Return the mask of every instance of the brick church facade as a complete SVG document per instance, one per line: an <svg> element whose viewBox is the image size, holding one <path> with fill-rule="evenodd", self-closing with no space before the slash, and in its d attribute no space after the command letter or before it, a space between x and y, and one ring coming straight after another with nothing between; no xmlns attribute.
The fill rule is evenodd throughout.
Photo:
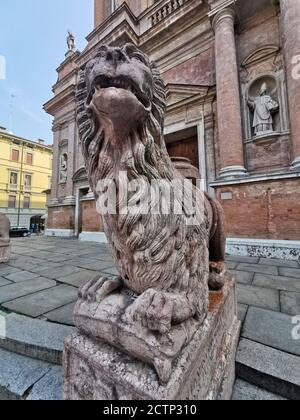
<svg viewBox="0 0 300 420"><path fill-rule="evenodd" d="M228 222L229 250L244 253L261 252L267 256L286 257L299 253L300 245L300 120L300 2L293 0L131 0L124 1L95 0L95 28L87 38L88 43L84 51L70 50L58 69L58 81L53 88L54 96L45 106L45 110L53 116L54 148L52 187L48 213L48 235L77 236L83 240L104 240L100 218L97 213L93 195L89 188L76 126L75 91L79 68L84 65L102 43L117 45L132 41L158 63L167 91L167 109L165 127L165 137L170 155L174 157L187 157L198 167L208 192L217 196L225 210Z"/></svg>

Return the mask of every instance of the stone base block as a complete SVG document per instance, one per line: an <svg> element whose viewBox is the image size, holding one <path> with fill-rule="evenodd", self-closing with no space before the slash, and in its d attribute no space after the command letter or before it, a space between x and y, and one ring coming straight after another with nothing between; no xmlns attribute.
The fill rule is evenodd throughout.
<svg viewBox="0 0 300 420"><path fill-rule="evenodd" d="M182 349L179 355L173 363L171 377L165 385L161 383L154 367L141 361L103 341L92 339L78 332L65 341L64 360L64 399L69 400L218 400L227 400L231 398L235 376L235 359L240 329L240 325L236 315L237 311L234 280L230 277L223 291L210 294L210 305L208 317L203 325L198 329L190 343Z"/></svg>
<svg viewBox="0 0 300 420"><path fill-rule="evenodd" d="M9 241L3 240L1 241L0 239L0 263L6 263L9 261L11 254L11 244Z"/></svg>

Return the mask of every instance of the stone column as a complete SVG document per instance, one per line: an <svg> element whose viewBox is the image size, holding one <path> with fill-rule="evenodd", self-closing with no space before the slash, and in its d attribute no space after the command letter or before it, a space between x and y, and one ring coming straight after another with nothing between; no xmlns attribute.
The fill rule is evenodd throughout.
<svg viewBox="0 0 300 420"><path fill-rule="evenodd" d="M221 170L219 176L221 178L239 178L248 174L244 166L243 138L242 133L241 110L239 84L235 41L234 26L235 14L233 10L228 8L222 10L216 14L213 20L213 25L215 33L216 76L217 84L218 124L218 134L220 149L220 154Z"/></svg>
<svg viewBox="0 0 300 420"><path fill-rule="evenodd" d="M56 126L54 126L53 131L54 138L53 143L53 150L52 169L51 190L50 203L53 204L57 202L58 192L58 185L59 179L58 181L59 163L59 149L60 131L60 127Z"/></svg>
<svg viewBox="0 0 300 420"><path fill-rule="evenodd" d="M290 0L280 0L281 5L282 25L284 43L283 48L285 55L287 81L290 117L290 122L293 150L293 160L291 169L293 170L300 171L300 1Z"/></svg>

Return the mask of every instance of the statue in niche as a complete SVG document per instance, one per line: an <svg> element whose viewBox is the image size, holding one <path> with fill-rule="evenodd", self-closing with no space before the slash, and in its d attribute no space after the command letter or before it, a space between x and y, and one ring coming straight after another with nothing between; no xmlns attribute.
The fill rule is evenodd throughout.
<svg viewBox="0 0 300 420"><path fill-rule="evenodd" d="M253 125L254 131L256 136L260 136L273 133L274 132L273 121L273 113L279 109L279 105L268 93L268 85L264 82L261 87L260 96L253 99L248 98L248 104L250 108L254 111Z"/></svg>
<svg viewBox="0 0 300 420"><path fill-rule="evenodd" d="M67 154L65 153L63 153L60 158L60 182L62 183L66 183L67 179L68 160Z"/></svg>

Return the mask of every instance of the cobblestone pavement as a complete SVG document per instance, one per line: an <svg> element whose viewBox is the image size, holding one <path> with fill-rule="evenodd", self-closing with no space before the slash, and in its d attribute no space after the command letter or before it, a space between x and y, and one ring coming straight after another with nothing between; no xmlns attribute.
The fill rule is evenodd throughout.
<svg viewBox="0 0 300 420"><path fill-rule="evenodd" d="M249 375L256 371L268 378L272 376L277 379L269 387L275 394L278 383L290 383L291 392L284 395L294 397L293 390L300 399L300 342L293 334L295 327L293 317L300 314L300 266L298 262L244 257L228 256L228 268L237 278L237 286L239 317L243 324L237 360L237 371L240 378L235 388L234 399L261 398L270 399L270 394L263 394L242 380L249 380ZM12 257L8 264L0 264L0 313L14 312L28 317L45 320L58 324L73 325L72 314L79 287L95 276L118 274L105 244L85 243L72 239L33 237L13 240ZM255 384L258 380L250 378L250 382Z"/></svg>

